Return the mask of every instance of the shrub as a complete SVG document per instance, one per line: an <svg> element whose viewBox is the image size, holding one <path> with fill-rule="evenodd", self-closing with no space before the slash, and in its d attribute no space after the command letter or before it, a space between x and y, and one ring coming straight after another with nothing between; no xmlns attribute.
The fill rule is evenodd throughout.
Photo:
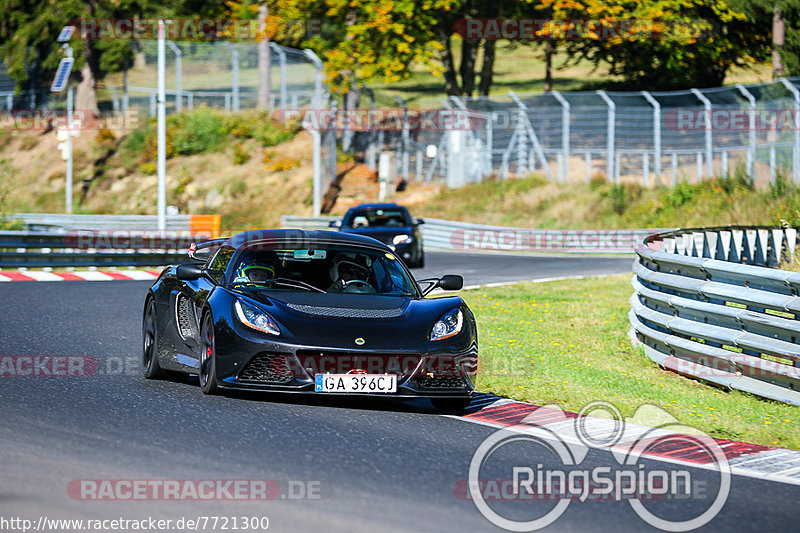
<svg viewBox="0 0 800 533"><path fill-rule="evenodd" d="M168 130L171 130L171 143L174 148L174 154L181 155L191 155L205 152L214 148L223 141L227 133L227 129L224 124L222 114L204 106L188 113L181 113L171 116L167 121Z"/></svg>
<svg viewBox="0 0 800 533"><path fill-rule="evenodd" d="M243 164L247 162L251 159L252 155L246 148L243 144L238 144L234 146L233 155L233 159L235 164L239 165Z"/></svg>

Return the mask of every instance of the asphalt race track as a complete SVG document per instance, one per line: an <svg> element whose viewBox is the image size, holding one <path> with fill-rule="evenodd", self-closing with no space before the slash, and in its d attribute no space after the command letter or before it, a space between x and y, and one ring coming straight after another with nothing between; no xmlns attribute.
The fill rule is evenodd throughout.
<svg viewBox="0 0 800 533"><path fill-rule="evenodd" d="M0 284L0 356L89 356L98 360L98 372L88 377L0 377L0 517L86 519L194 519L201 517L269 517L269 531L490 531L499 529L484 518L470 500L458 498L453 488L466 479L472 454L495 429L433 412L427 402L407 403L267 395L203 396L195 378L175 381L147 381L139 369L142 303L148 282L16 282ZM68 488L83 480L277 480L281 493L268 501L87 501ZM464 273L466 285L524 279L630 271L631 258L469 256L428 253L426 270L414 272L420 278L443 273ZM800 487L734 475L729 498L722 511L704 530L774 532L795 530ZM614 502L573 502L550 531L646 531L655 529L641 520L626 501ZM542 449L511 447L494 457L487 477L505 478L516 465L556 465L553 455ZM668 500L653 503L659 514L672 519L694 516L709 502ZM616 465L611 453L591 450L582 464L587 467ZM691 468L692 480L714 486L714 472ZM521 519L527 510L517 503L506 512ZM207 522L198 531L224 530Z"/></svg>

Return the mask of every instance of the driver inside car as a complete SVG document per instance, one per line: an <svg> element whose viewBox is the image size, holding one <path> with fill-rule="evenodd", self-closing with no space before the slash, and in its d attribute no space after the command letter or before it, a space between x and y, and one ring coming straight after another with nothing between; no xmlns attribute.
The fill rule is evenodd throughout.
<svg viewBox="0 0 800 533"><path fill-rule="evenodd" d="M240 264L236 271L233 283L251 283L263 285L267 285L271 280L275 278L275 268L271 265L261 264L256 261L251 261Z"/></svg>
<svg viewBox="0 0 800 533"><path fill-rule="evenodd" d="M356 293L363 292L374 293L375 291L371 284L367 281L370 274L369 266L360 263L354 254L346 254L337 256L331 269L331 276L334 282L328 290L330 292L351 292Z"/></svg>

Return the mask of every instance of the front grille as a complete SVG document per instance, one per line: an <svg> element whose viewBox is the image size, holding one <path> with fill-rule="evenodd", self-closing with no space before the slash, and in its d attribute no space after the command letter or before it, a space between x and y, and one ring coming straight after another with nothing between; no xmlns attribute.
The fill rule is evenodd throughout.
<svg viewBox="0 0 800 533"><path fill-rule="evenodd" d="M458 376L433 376L435 377L416 378L414 381L414 385L420 389L439 390L450 389L463 390L467 387L464 379Z"/></svg>
<svg viewBox="0 0 800 533"><path fill-rule="evenodd" d="M288 355L282 354L259 353L252 357L239 374L239 380L273 384L285 384L291 382L294 378L289 366Z"/></svg>
<svg viewBox="0 0 800 533"><path fill-rule="evenodd" d="M403 307L387 309L362 309L314 306L288 303L287 306L294 310L304 313L312 315L343 318L363 318L370 319L395 318L403 315L404 311Z"/></svg>

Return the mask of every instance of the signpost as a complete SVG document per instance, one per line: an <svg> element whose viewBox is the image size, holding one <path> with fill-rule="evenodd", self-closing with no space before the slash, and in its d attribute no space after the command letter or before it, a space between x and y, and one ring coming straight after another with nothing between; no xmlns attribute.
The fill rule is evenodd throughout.
<svg viewBox="0 0 800 533"><path fill-rule="evenodd" d="M66 144L59 144L62 154L67 161L66 170L66 214L72 214L73 178L73 154L72 137L77 135L77 131L73 133L73 89L69 82L71 71L74 64L73 52L68 42L75 30L75 26L65 26L61 31L56 41L61 43L66 56L61 61L56 72L51 88L51 92L60 92L67 88L67 112L66 135L64 140L60 131L58 140L63 140Z"/></svg>

